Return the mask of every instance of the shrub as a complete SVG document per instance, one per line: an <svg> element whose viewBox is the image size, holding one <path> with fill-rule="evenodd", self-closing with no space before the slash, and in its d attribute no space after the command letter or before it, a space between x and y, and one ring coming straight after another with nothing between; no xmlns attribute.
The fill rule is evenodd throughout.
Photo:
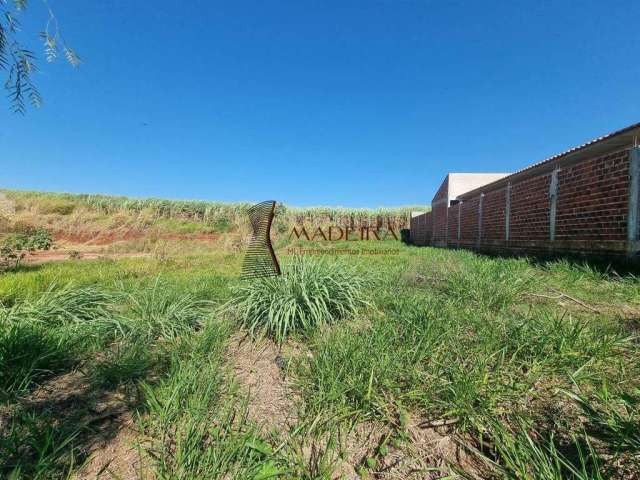
<svg viewBox="0 0 640 480"><path fill-rule="evenodd" d="M48 231L42 228L37 228L28 233L27 232L28 244L28 248L31 250L48 250L52 247L53 241L51 235Z"/></svg>
<svg viewBox="0 0 640 480"><path fill-rule="evenodd" d="M7 235L0 246L0 259L4 263L15 263L15 267L19 265L21 259L29 252L40 250L46 250L50 249L53 243L51 235L45 229L39 228L26 230L24 233L16 233Z"/></svg>
<svg viewBox="0 0 640 480"><path fill-rule="evenodd" d="M0 259L3 266L13 264L17 267L27 251L27 246L26 237L20 234L12 234L5 237L5 238L0 246Z"/></svg>
<svg viewBox="0 0 640 480"><path fill-rule="evenodd" d="M253 334L262 331L281 343L289 334L299 332L304 333L354 314L361 307L367 304L363 293L370 282L354 269L342 262L300 256L296 256L285 268L281 276L263 278L247 282L234 289L234 298L228 305L233 309L243 325Z"/></svg>
<svg viewBox="0 0 640 480"><path fill-rule="evenodd" d="M63 200L52 199L48 201L43 201L38 207L39 213L44 214L48 214L69 215L75 210L76 204L71 201Z"/></svg>
<svg viewBox="0 0 640 480"><path fill-rule="evenodd" d="M231 228L231 222L228 218L224 217L219 217L214 221L213 226L215 232L222 233L228 232Z"/></svg>

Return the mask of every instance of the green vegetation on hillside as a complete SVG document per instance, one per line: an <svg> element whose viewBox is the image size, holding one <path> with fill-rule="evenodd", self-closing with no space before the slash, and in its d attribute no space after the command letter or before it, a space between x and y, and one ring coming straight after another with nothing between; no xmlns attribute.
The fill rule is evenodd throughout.
<svg viewBox="0 0 640 480"><path fill-rule="evenodd" d="M125 222L128 217L135 216L142 226L148 226L162 219L172 219L178 221L190 221L200 222L221 232L228 231L231 225L236 227L246 224L246 210L252 205L248 203L230 203L207 201L190 201L147 198L135 198L89 194L75 194L6 190L0 190L9 199L15 203L17 215L32 213L52 217L72 217L82 211L84 222L91 223L101 220L112 221L120 217ZM276 215L276 223L292 224L298 222L347 224L351 221L358 223L363 222L372 224L378 221L391 222L399 227L408 224L411 212L428 210L427 206L409 206L393 208L366 209L333 207L313 207L299 208L278 204Z"/></svg>

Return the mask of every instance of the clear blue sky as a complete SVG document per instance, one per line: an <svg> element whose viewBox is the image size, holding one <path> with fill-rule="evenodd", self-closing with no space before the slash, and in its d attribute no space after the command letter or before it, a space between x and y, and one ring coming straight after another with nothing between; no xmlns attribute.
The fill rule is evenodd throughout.
<svg viewBox="0 0 640 480"><path fill-rule="evenodd" d="M375 206L428 203L447 171L492 172L513 171L592 138L640 121L639 2L542 2L356 1L129 1L49 0L61 23L63 34L85 62L76 72L62 62L43 66L37 80L46 104L22 117L10 113L5 101L0 110L0 186L9 188L235 201L274 199L296 205ZM25 26L35 43L45 18L39 1L31 1Z"/></svg>

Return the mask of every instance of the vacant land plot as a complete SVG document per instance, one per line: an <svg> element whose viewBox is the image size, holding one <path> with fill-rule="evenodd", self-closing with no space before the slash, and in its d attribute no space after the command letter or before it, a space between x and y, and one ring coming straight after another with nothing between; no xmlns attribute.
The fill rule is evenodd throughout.
<svg viewBox="0 0 640 480"><path fill-rule="evenodd" d="M631 275L623 276L565 262L535 264L523 259L491 259L466 252L402 246L397 242L385 242L389 255L351 255L297 259L280 252L290 286L275 284L254 289L238 280L241 256L212 248L191 256L187 247L162 257L76 260L20 267L0 275L0 476L14 478L457 478L630 478L639 475L640 455L640 281ZM250 296L285 298L276 313ZM327 272L342 283L322 297L328 282L313 284Z"/></svg>

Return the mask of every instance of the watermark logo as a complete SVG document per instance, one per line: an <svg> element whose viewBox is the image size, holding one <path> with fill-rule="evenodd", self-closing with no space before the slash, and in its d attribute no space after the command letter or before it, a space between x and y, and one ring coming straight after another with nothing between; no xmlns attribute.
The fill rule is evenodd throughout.
<svg viewBox="0 0 640 480"><path fill-rule="evenodd" d="M308 241L346 241L393 240L399 239L394 228L390 225L386 228L365 226L354 228L347 226L343 226L332 225L324 228L319 226L308 231L304 225L299 228L294 226L289 236L290 241L294 237L299 240L304 238Z"/></svg>
<svg viewBox="0 0 640 480"><path fill-rule="evenodd" d="M276 201L270 200L256 204L248 210L248 213L252 229L252 235L243 263L241 277L243 279L258 278L272 276L277 276L281 274L281 270L271 242L270 232L275 212Z"/></svg>

